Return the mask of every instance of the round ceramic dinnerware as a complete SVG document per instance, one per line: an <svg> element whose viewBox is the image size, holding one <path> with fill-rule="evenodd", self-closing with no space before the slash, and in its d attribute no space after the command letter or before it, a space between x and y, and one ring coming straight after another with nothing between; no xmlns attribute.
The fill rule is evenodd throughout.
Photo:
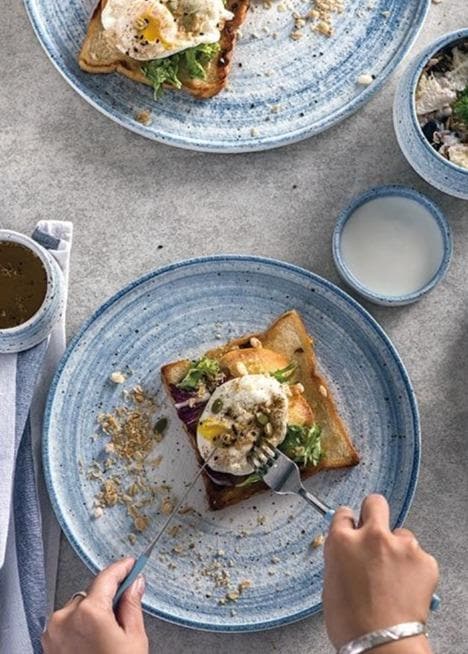
<svg viewBox="0 0 468 654"><path fill-rule="evenodd" d="M97 415L122 405L122 392L140 384L156 396L158 411L169 418L169 429L156 450L163 456L161 466L154 471L154 482L166 481L178 497L198 470L193 451L161 387L160 366L181 357L192 357L228 339L267 327L279 314L294 307L301 313L315 341L320 366L326 375L362 460L356 468L319 473L305 484L333 507L343 503L357 509L364 496L373 490L384 494L390 503L392 528L402 524L411 503L418 474L420 443L418 412L411 384L396 350L373 318L354 300L331 283L303 269L279 261L247 256L221 256L189 260L156 270L131 283L103 305L81 328L64 356L51 388L45 417L44 462L47 485L57 517L72 546L93 572L101 569L114 559L127 554L138 555L164 522L157 505L147 508L151 525L132 547L126 538L132 524L121 505L106 510L98 520L91 518L93 498L100 485L85 474L93 460L102 461L105 439L95 436ZM189 504L201 514L180 516L182 555L171 554L175 541L168 535L162 539L145 570L147 585L143 606L149 613L179 625L214 631L254 631L287 624L320 611L323 576L323 548L311 548L311 542L326 530L326 524L312 508L298 498L263 493L233 507L209 512L201 480L190 496ZM249 578L253 584L235 604L219 604L227 589L215 587L203 573L215 557L229 573L232 585ZM114 384L108 379L115 370L131 371L124 384Z"/></svg>
<svg viewBox="0 0 468 654"><path fill-rule="evenodd" d="M413 59L400 79L395 95L393 112L395 132L401 149L407 160L414 169L423 179L436 188L450 195L464 199L468 199L468 170L454 164L442 156L433 148L420 128L416 113L415 102L415 92L421 74L428 60L439 51L450 44L468 36L468 28L446 34L434 41Z"/></svg>
<svg viewBox="0 0 468 654"><path fill-rule="evenodd" d="M303 39L291 40L294 24L291 10L281 11L285 4L275 0L267 10L260 1L252 4L234 55L228 90L209 100L201 101L179 92L168 91L160 101L154 101L150 88L117 75L91 75L79 70L77 56L97 0L24 0L37 36L53 63L77 92L96 108L120 124L146 137L184 148L217 152L237 152L269 149L298 141L333 126L363 105L385 81L411 46L424 20L430 0L374 0L366 6L359 0L346 0L343 12L334 16L335 33L328 38L311 30L308 24L303 30ZM144 126L135 119L136 114L142 110L151 110L152 123ZM294 10L305 15L311 7L307 0L294 0ZM372 75L375 79L368 87L356 82L361 75Z"/></svg>
<svg viewBox="0 0 468 654"><path fill-rule="evenodd" d="M341 277L346 283L363 297L372 302L379 305L390 306L406 305L419 300L432 290L445 277L451 261L453 245L451 231L445 216L437 205L424 195L413 189L396 185L388 185L371 189L355 197L349 205L341 211L334 230L332 242L332 251L335 265ZM377 292L362 283L351 271L342 252L342 237L343 231L348 221L357 209L376 198L394 198L392 197L408 200L415 202L428 212L433 219L440 233L440 242L441 254L440 263L434 274L425 284L415 291L402 295L390 295Z"/></svg>

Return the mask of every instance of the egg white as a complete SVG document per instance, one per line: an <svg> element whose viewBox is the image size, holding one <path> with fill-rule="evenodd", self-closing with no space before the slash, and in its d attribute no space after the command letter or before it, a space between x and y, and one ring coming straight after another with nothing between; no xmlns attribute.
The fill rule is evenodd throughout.
<svg viewBox="0 0 468 654"><path fill-rule="evenodd" d="M268 407L272 431L266 440L276 447L284 440L287 428L288 398L282 384L269 375L248 375L230 380L218 387L212 395L199 421L197 431L197 445L200 453L204 460L208 459L215 448L217 452L210 459L209 466L215 471L237 475L247 475L255 471L247 458L256 441L255 432L260 431L255 421L255 414L263 407ZM212 438L206 438L203 434L203 424L206 420L224 423L228 430L234 423L243 437L230 445L224 445ZM213 412L213 405L219 409Z"/></svg>
<svg viewBox="0 0 468 654"><path fill-rule="evenodd" d="M223 0L108 0L102 12L101 21L107 41L122 53L134 59L144 61L163 58L201 44L218 43L225 22L233 17L232 13L225 9Z"/></svg>

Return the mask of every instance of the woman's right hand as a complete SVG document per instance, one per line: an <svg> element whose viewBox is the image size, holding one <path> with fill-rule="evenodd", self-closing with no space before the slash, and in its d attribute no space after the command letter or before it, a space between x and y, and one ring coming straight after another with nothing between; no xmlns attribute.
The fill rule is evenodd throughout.
<svg viewBox="0 0 468 654"><path fill-rule="evenodd" d="M336 511L325 544L325 576L323 598L325 619L329 638L337 649L360 636L372 631L411 621L426 622L432 595L438 582L438 565L435 559L422 549L412 532L406 529L397 529L391 532L389 526L389 506L382 495L370 495L363 501L359 526L355 527L352 509L342 507ZM430 652L425 636L407 638L407 645L410 649L400 649L383 646L375 651L393 651Z"/></svg>
<svg viewBox="0 0 468 654"><path fill-rule="evenodd" d="M145 586L142 575L124 593L114 613L113 600L119 585L130 571L135 560L131 558L125 558L114 563L100 573L91 584L85 598L79 596L71 599L64 607L53 614L48 622L46 630L43 635L42 643L45 654L148 654L148 643L143 618L141 601Z"/></svg>

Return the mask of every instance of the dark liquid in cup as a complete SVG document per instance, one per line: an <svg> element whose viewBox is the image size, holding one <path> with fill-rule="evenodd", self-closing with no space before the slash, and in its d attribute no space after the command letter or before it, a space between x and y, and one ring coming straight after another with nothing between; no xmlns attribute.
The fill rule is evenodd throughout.
<svg viewBox="0 0 468 654"><path fill-rule="evenodd" d="M0 329L12 328L25 322L31 318L42 305L47 291L47 275L44 267L39 257L28 248L17 243L0 241Z"/></svg>

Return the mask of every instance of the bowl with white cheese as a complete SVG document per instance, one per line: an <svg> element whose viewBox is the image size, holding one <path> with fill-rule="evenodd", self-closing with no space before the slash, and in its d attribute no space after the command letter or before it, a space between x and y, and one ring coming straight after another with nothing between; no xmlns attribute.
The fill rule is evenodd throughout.
<svg viewBox="0 0 468 654"><path fill-rule="evenodd" d="M468 27L444 35L425 48L409 65L400 80L395 94L393 111L395 132L401 149L410 164L419 175L434 187L450 195L468 200Z"/></svg>

